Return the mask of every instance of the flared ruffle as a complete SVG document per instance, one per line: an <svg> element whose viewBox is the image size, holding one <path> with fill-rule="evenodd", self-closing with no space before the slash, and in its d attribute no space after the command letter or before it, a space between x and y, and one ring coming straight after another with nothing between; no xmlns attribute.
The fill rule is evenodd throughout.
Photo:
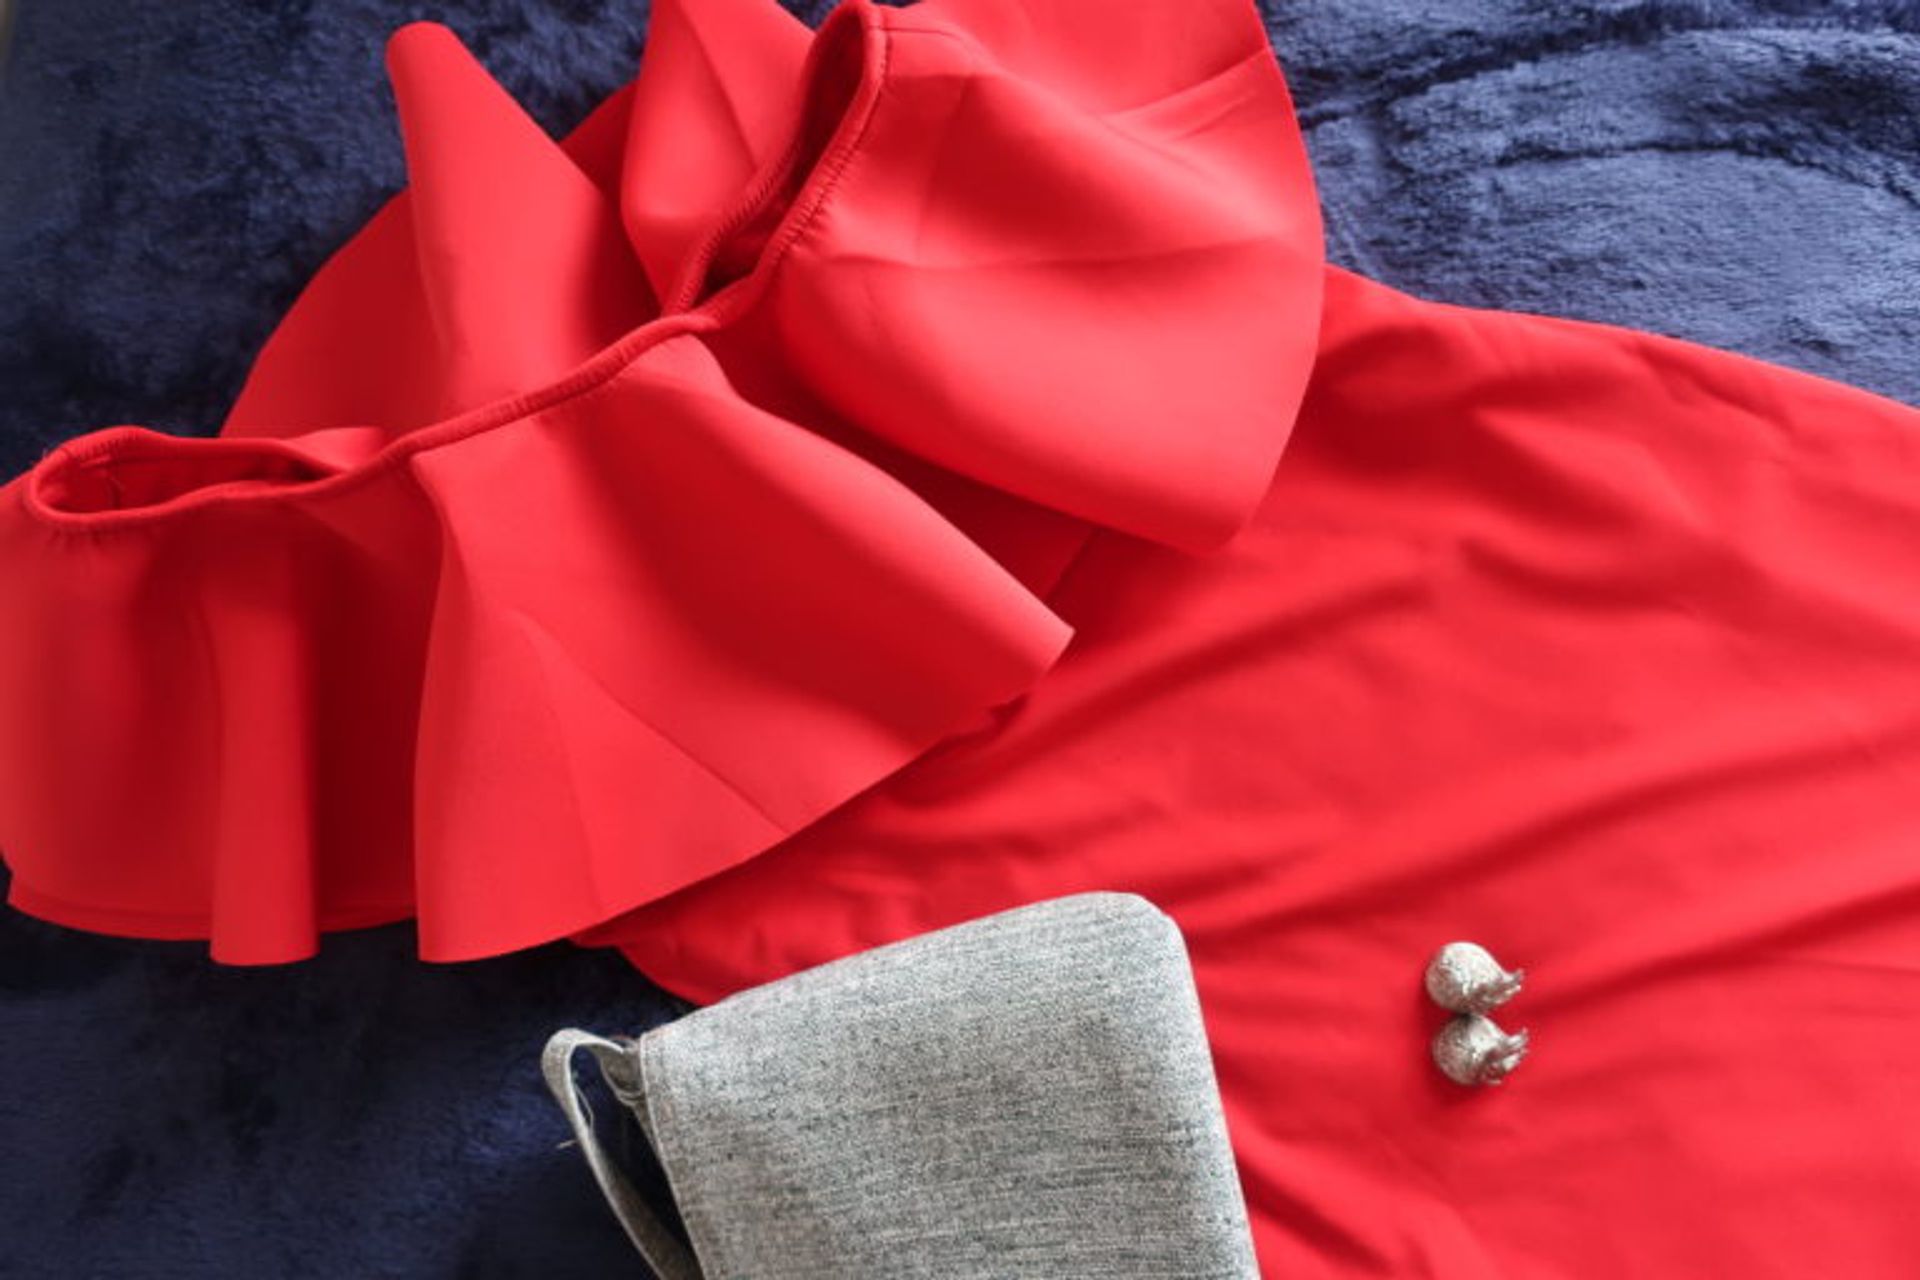
<svg viewBox="0 0 1920 1280"><path fill-rule="evenodd" d="M1264 494L1312 365L1321 278L1317 211L1290 104L1250 7L1219 0L1111 32L1083 0L842 7L814 37L766 0L660 4L642 74L561 145L546 139L441 27L404 28L390 52L413 184L326 266L268 344L221 438L194 440L120 427L70 442L0 493L0 838L22 909L82 927L147 936L209 937L220 960L263 963L310 954L322 931L417 914L427 958L479 957L574 933L749 859L1030 688L1070 639L1045 597L1095 525L1199 552L1232 537Z"/></svg>

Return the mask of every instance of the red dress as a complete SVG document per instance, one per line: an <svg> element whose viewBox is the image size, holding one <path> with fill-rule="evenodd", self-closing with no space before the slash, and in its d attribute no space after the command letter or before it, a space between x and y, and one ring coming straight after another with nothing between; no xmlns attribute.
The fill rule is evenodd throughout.
<svg viewBox="0 0 1920 1280"><path fill-rule="evenodd" d="M321 272L267 347L221 438L189 441L122 427L70 442L0 493L0 831L19 908L73 925L141 936L210 938L218 959L261 963L309 955L320 931L415 915L428 959L479 957L567 935L616 945L663 984L703 1000L854 950L1022 902L1095 887L1139 891L1179 919L1191 946L1265 1271L1272 1276L1909 1276L1920 1251L1920 550L1920 414L1876 397L1729 355L1614 329L1427 304L1324 265L1313 187L1285 88L1246 0L1156 0L1115 22L1102 0L936 0L902 11L851 0L813 36L766 0L660 0L642 74L561 145L547 140L439 27L403 30L391 58L414 184ZM1503 1089L1462 1091L1432 1070L1420 968L1450 938L1478 939L1532 976L1503 1019L1532 1028L1535 1053Z"/></svg>

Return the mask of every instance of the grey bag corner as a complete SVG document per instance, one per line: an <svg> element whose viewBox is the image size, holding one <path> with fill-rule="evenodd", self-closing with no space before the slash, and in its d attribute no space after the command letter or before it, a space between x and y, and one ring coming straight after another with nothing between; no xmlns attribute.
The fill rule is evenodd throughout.
<svg viewBox="0 0 1920 1280"><path fill-rule="evenodd" d="M1174 923L1142 899L1122 894L1086 894L1021 908L841 960L741 994L630 1041L562 1030L548 1044L543 1068L602 1188L641 1253L665 1280L906 1280L972 1277L1254 1277L1258 1272L1185 948ZM593 1053L617 1098L634 1113L666 1172L693 1250L660 1223L599 1149L570 1069L579 1048Z"/></svg>

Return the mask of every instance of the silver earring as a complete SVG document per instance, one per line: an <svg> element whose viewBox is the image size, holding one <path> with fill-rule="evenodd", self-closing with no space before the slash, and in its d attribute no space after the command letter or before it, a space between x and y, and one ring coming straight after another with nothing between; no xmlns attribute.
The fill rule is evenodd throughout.
<svg viewBox="0 0 1920 1280"><path fill-rule="evenodd" d="M1486 949L1472 942L1458 941L1443 946L1431 960L1425 974L1425 988L1431 999L1442 1008L1458 1013L1486 1014L1511 998L1521 989L1525 971L1507 972Z"/></svg>
<svg viewBox="0 0 1920 1280"><path fill-rule="evenodd" d="M1497 1086L1518 1066L1528 1050L1529 1034L1525 1029L1510 1035L1484 1015L1475 1013L1455 1016L1435 1035L1431 1047L1433 1060L1442 1073L1462 1086Z"/></svg>

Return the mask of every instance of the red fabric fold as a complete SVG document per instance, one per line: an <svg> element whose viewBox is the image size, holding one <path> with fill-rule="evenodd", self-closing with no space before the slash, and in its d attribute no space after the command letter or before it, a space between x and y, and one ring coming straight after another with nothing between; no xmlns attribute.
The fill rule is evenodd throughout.
<svg viewBox="0 0 1920 1280"><path fill-rule="evenodd" d="M725 0L714 4L665 3L651 13L646 56L633 86L634 100L619 183L621 209L633 248L659 297L671 297L700 241L712 234L717 216L740 197L756 174L778 161L781 148L790 143L790 124L802 99L802 76L812 37L804 26L777 5Z"/></svg>
<svg viewBox="0 0 1920 1280"><path fill-rule="evenodd" d="M558 379L653 314L652 302L622 229L616 203L493 81L446 27L419 22L397 31L389 46L389 63L404 138L409 176L412 254L436 343L437 373L443 385L435 416L448 416Z"/></svg>
<svg viewBox="0 0 1920 1280"><path fill-rule="evenodd" d="M1214 28L1170 84L1146 49L1066 93L1031 85L949 17L850 4L813 37L770 4L661 5L643 74L562 145L545 138L444 29L420 23L396 34L389 53L413 185L323 269L267 346L221 440L189 440L119 429L72 442L0 494L0 551L20 572L0 611L0 831L20 905L82 926L211 939L219 959L260 962L307 955L324 929L414 913L429 958L482 956L575 933L752 857L1032 687L1070 634L1042 600L1098 523L1188 546L1217 542L1248 516L1266 484L1310 363L1318 256L1316 213L1284 90L1250 14ZM1063 26L1015 51L1031 66L1066 58ZM50 728L53 707L88 705L86 723ZM1010 203L987 190L995 174L1028 192ZM75 816L77 791L122 797ZM1064 145L1086 151L1064 174L1050 159ZM1028 358L1051 335L1059 360Z"/></svg>
<svg viewBox="0 0 1920 1280"><path fill-rule="evenodd" d="M885 45L888 109L874 113L828 207L800 232L770 304L784 326L778 348L839 417L956 472L1104 526L1199 551L1220 545L1243 524L1269 485L1312 364L1320 302L1320 223L1309 170L1280 74L1252 22L1222 25L1206 43L1191 31L1157 52L1147 43L1073 50L1058 46L1125 23L1022 25L1016 63L917 14L900 21ZM1030 78L1032 63L1081 67L1080 82ZM1099 67L1098 93L1084 83L1088 66Z"/></svg>

